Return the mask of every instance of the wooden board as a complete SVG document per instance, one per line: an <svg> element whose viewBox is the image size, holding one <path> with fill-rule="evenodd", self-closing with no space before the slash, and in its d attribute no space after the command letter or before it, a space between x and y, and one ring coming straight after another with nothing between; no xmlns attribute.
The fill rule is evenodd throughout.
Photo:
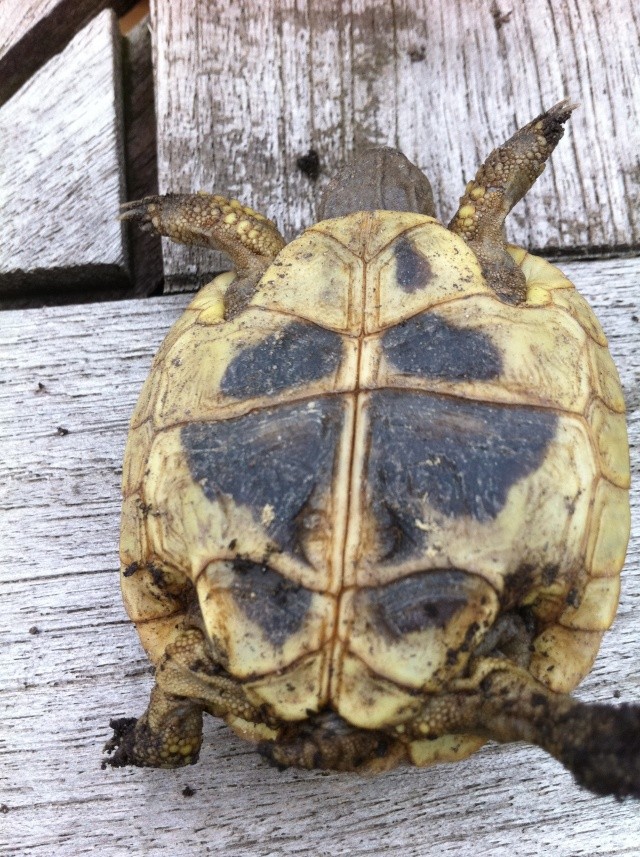
<svg viewBox="0 0 640 857"><path fill-rule="evenodd" d="M0 7L0 104L12 96L39 67L64 48L70 39L97 14L106 7L112 7L117 14L121 14L134 5L135 0L2 0Z"/></svg>
<svg viewBox="0 0 640 857"><path fill-rule="evenodd" d="M480 0L358 0L346 4L321 0L252 0L247 3L155 0L156 79L159 132L159 182L161 191L191 192L210 188L236 196L274 218L289 239L313 221L317 198L328 177L345 158L368 143L396 145L431 176L438 212L448 220L466 183L489 151L545 108L566 97L582 103L544 175L508 221L511 240L529 247L567 252L622 251L640 245L640 86L639 19L636 0L570 0L534 0L525 4ZM191 282L221 268L219 257L165 243L165 272L170 288ZM315 185L295 164L312 147L319 155L322 173Z"/></svg>
<svg viewBox="0 0 640 857"><path fill-rule="evenodd" d="M134 630L125 617L118 590L117 551L121 465L127 422L156 347L186 302L185 295L82 306L6 312L0 315L0 593L3 620L0 631L0 854L75 857L96 853L116 857L124 854L250 857L363 855L533 857L539 855L637 855L640 838L639 805L598 798L578 789L561 767L534 748L489 746L465 763L422 770L401 769L377 778L273 769L211 717L207 719L202 757L199 765L177 771L100 769L101 746L109 736L108 718L142 713L152 680ZM579 689L580 698L612 702L640 700L638 612L640 605L640 258L576 263L563 266L593 304L609 337L628 401L634 478L633 529L618 616L604 643L594 670Z"/></svg>
<svg viewBox="0 0 640 857"><path fill-rule="evenodd" d="M148 14L130 29L123 40L123 81L127 199L137 199L158 193L157 172L157 147L150 21ZM137 297L162 290L163 273L161 251L161 242L159 236L134 228L129 230L130 263L133 292ZM133 14L141 12L140 3L127 17L132 18Z"/></svg>
<svg viewBox="0 0 640 857"><path fill-rule="evenodd" d="M115 15L106 9L81 31L63 52L47 63L18 93L0 108L0 148L2 155L0 190L0 293L17 295L40 290L50 300L52 291L74 288L93 295L100 289L124 287L128 282L126 235L117 215L124 191L123 134L120 70L120 46Z"/></svg>

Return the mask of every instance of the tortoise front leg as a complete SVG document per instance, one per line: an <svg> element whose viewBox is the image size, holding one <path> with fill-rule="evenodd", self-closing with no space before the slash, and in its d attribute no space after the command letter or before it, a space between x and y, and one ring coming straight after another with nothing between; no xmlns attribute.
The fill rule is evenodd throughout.
<svg viewBox="0 0 640 857"><path fill-rule="evenodd" d="M181 633L167 648L165 654L156 671L156 683L152 691L149 706L140 719L126 718L110 721L115 734L105 746L105 751L113 756L103 762L103 766L178 767L197 762L202 739L202 712L206 711L216 716L238 718L251 723L262 722L264 718L262 713L249 703L239 683L228 677L211 656L210 649L201 631L191 628Z"/></svg>
<svg viewBox="0 0 640 857"><path fill-rule="evenodd" d="M192 195L174 194L150 197L124 204L121 210L121 220L137 220L144 231L152 231L183 244L204 246L224 252L230 257L236 270L237 277L225 296L226 316L234 315L244 307L250 298L260 277L286 243L273 222L236 200L230 200L222 196L200 192Z"/></svg>
<svg viewBox="0 0 640 857"><path fill-rule="evenodd" d="M520 303L526 301L526 285L524 275L507 252L504 228L505 217L524 196L544 169L545 164L564 132L563 126L576 106L566 100L559 103L527 124L505 143L491 153L467 187L457 212L449 225L449 229L462 237L475 253L481 265L486 280L502 300L511 303Z"/></svg>

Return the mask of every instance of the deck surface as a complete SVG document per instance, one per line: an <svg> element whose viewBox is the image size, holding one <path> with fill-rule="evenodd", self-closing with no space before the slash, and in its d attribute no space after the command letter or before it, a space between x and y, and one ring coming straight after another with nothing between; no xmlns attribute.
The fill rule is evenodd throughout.
<svg viewBox="0 0 640 857"><path fill-rule="evenodd" d="M121 156L116 125L124 115L129 141L133 99L119 92L115 22L104 12L67 45L73 64L56 57L0 108L0 141L11 148L11 170L0 170L5 211L22 212L1 230L19 228L0 254L0 301L33 308L0 310L0 827L0 856L83 857L87 855L223 855L227 857L366 857L472 857L640 855L640 807L582 792L563 769L535 747L488 745L466 762L424 770L403 768L378 777L273 769L223 725L208 717L200 763L178 771L100 768L110 717L138 716L146 706L153 675L120 601L117 554L122 456L129 418L156 348L190 297L179 294L98 303L79 291L77 272L89 262L119 268L104 296L154 291L161 261L158 242L145 245L150 265L146 275L134 248L130 265L115 219L119 193L152 193L153 105L143 98L145 134ZM582 103L544 176L508 222L509 238L563 259L559 264L593 306L609 339L627 401L632 463L632 536L623 577L619 614L577 696L606 702L640 701L640 69L638 10L633 0L537 0L524 4L468 0L355 0L351 2L156 0L150 5L157 115L158 181L161 191L211 189L235 195L275 218L289 237L313 220L317 198L337 163L367 141L399 145L431 174L439 213L448 218L480 159L536 113L566 96ZM218 256L162 245L166 288L188 289L225 263ZM99 125L92 91L75 83L90 55L81 45L90 43L115 100L103 99ZM15 263L27 245L29 270L56 280L49 293L16 301ZM323 172L315 183L295 164L311 147L318 151ZM37 206L37 190L53 177L60 204ZM35 17L70 4L34 1L22 5ZM32 122L16 100L28 104L40 86ZM147 30L135 41L144 67ZM58 233L37 218L61 218ZM78 116L77 132L66 123L70 115ZM83 0L82 9L106 5Z"/></svg>
<svg viewBox="0 0 640 857"><path fill-rule="evenodd" d="M640 816L637 805L596 798L577 788L564 770L534 747L490 745L466 762L424 770L400 769L376 778L271 768L226 728L208 717L202 756L198 765L177 771L100 769L101 747L109 736L108 718L141 714L153 679L119 596L117 557L121 461L128 419L155 349L188 298L175 297L5 312L0 317L0 342L3 369L0 390L0 512L2 516L0 597L4 619L0 633L2 715L0 779L6 814L0 816L0 855L162 854L293 855L302 852L319 855L511 855L516 841L518 855L637 855L640 838ZM595 308L610 339L613 356L620 369L628 404L634 478L632 539L623 581L620 611L592 672L579 689L580 698L614 702L637 700L640 695L640 525L638 474L640 467L640 293L640 259L569 263L563 266Z"/></svg>

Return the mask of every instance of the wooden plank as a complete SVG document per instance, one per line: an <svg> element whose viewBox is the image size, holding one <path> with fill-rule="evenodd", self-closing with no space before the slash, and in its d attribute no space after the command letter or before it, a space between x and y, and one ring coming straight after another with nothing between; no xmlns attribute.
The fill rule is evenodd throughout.
<svg viewBox="0 0 640 857"><path fill-rule="evenodd" d="M12 96L41 66L64 48L70 39L86 25L103 9L111 7L119 16L133 6L136 0L25 0L2 0L0 7L0 105Z"/></svg>
<svg viewBox="0 0 640 857"><path fill-rule="evenodd" d="M157 163L156 116L155 111L150 20L148 14L128 32L123 41L123 79L126 177L127 195L128 199L137 199L158 193ZM128 228L133 294L140 296L160 291L162 287L163 273L160 238L156 235L134 228ZM130 13L139 11L138 7Z"/></svg>
<svg viewBox="0 0 640 857"><path fill-rule="evenodd" d="M159 183L162 191L185 192L212 188L236 196L274 218L289 239L313 221L317 197L328 178L350 153L369 142L398 146L432 178L438 211L446 221L452 214L465 185L489 151L541 111L567 96L582 103L543 177L509 220L509 235L514 242L533 248L574 253L620 252L640 244L640 55L637 50L640 24L635 0L541 0L509 4L479 0L353 0L347 4L322 0L253 0L248 3L158 0L155 5L156 77L159 130ZM221 266L219 257L165 243L165 273L171 286L206 278ZM322 173L315 185L295 164L312 147L319 155Z"/></svg>
<svg viewBox="0 0 640 857"><path fill-rule="evenodd" d="M106 9L78 34L64 51L48 63L0 110L0 147L3 157L0 191L0 230L4 236L0 250L0 288L6 295L40 291L50 298L56 292L73 286L93 296L100 290L126 287L128 283L127 251L124 228L116 218L124 193L123 134L120 69L120 46L115 15Z"/></svg>
<svg viewBox="0 0 640 857"><path fill-rule="evenodd" d="M640 830L637 804L602 800L578 789L560 767L535 748L489 746L465 763L422 770L401 769L376 778L270 768L246 745L208 717L201 763L179 771L99 769L101 746L109 735L108 718L141 713L151 685L150 671L120 602L116 557L122 455L128 418L156 347L186 302L186 296L173 297L3 313L0 317L0 349L3 371L0 398L0 597L4 620L0 626L0 805L0 853L81 857L92 854L214 855L277 857L307 853L322 857L390 854L404 857L489 854L493 857L556 855L637 855ZM640 646L637 630L640 580L640 357L637 346L640 329L640 258L574 263L563 266L593 304L609 337L627 396L634 479L633 528L618 617L605 640L594 670L579 689L580 698L607 701L640 701Z"/></svg>

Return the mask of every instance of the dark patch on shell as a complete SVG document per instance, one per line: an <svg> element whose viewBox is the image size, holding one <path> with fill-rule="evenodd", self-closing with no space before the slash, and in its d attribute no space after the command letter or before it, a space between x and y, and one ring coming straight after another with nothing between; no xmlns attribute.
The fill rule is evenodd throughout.
<svg viewBox="0 0 640 857"><path fill-rule="evenodd" d="M575 608L579 607L580 603L580 599L579 594L575 587L571 588L567 594L566 601L569 606Z"/></svg>
<svg viewBox="0 0 640 857"><path fill-rule="evenodd" d="M382 350L392 367L402 373L422 377L454 381L473 380L487 380L500 377L503 367L501 354L489 335L477 330L461 328L449 323L435 313L422 313L385 332L382 339Z"/></svg>
<svg viewBox="0 0 640 857"><path fill-rule="evenodd" d="M480 629L480 623L474 622L469 625L465 634L465 638L460 646L460 652L469 652L474 641Z"/></svg>
<svg viewBox="0 0 640 857"><path fill-rule="evenodd" d="M401 289L409 294L421 289L426 288L433 277L433 273L429 261L418 251L410 240L403 236L396 240L393 245L396 264L396 280Z"/></svg>
<svg viewBox="0 0 640 857"><path fill-rule="evenodd" d="M551 586L557 580L560 569L560 564L546 564L542 570L542 581L545 586Z"/></svg>
<svg viewBox="0 0 640 857"><path fill-rule="evenodd" d="M242 399L266 395L270 396L287 389L297 388L323 378L335 372L340 365L342 354L342 340L338 334L302 321L294 321L259 342L248 346L238 353L228 365L219 387L224 394Z"/></svg>
<svg viewBox="0 0 640 857"><path fill-rule="evenodd" d="M527 563L522 563L510 574L506 575L504 582L504 587L502 600L504 609L509 609L522 603L524 599L531 591L534 585L537 581L537 568L533 564Z"/></svg>
<svg viewBox="0 0 640 857"><path fill-rule="evenodd" d="M123 571L123 577L130 577L134 574L141 568L141 563L134 561L128 565Z"/></svg>
<svg viewBox="0 0 640 857"><path fill-rule="evenodd" d="M378 559L382 562L410 553L421 544L422 540L416 538L415 526L411 525L407 518L399 514L394 506L382 501L379 508L384 512L377 515L380 526L378 532L379 555Z"/></svg>
<svg viewBox="0 0 640 857"><path fill-rule="evenodd" d="M450 667L454 666L457 662L459 654L454 648L448 648L446 654L446 665Z"/></svg>
<svg viewBox="0 0 640 857"><path fill-rule="evenodd" d="M188 424L182 429L181 436L193 480L201 484L206 497L213 502L219 501L224 495L232 497L236 503L253 509L255 520L261 521L265 507L269 507L269 517L264 525L267 533L282 548L296 553L299 549L298 533L304 521L304 513L315 490L328 485L331 479L336 446L343 420L343 404L335 398L324 398L315 401L267 408L236 418L217 422ZM237 533L238 543L242 534Z"/></svg>
<svg viewBox="0 0 640 857"><path fill-rule="evenodd" d="M385 585L362 591L363 609L367 610L378 631L388 638L397 639L407 634L433 628L444 629L454 615L467 605L470 593L476 593L469 585L469 575L458 569L451 568L419 572Z"/></svg>
<svg viewBox="0 0 640 857"><path fill-rule="evenodd" d="M479 521L493 520L503 508L510 487L539 467L555 434L557 418L553 413L524 406L501 407L485 403L455 400L410 391L377 391L370 395L371 440L366 471L370 504L382 534L393 532L393 551L386 550L388 559L398 559L411 554L413 545L424 545L425 534L416 524L425 514L426 505L449 517L469 516Z"/></svg>
<svg viewBox="0 0 640 857"><path fill-rule="evenodd" d="M300 585L293 582L267 566L244 559L238 559L233 562L233 569L236 574L231 589L235 602L250 621L260 627L267 639L276 647L282 646L287 639L301 628L310 605L312 596L311 592Z"/></svg>

